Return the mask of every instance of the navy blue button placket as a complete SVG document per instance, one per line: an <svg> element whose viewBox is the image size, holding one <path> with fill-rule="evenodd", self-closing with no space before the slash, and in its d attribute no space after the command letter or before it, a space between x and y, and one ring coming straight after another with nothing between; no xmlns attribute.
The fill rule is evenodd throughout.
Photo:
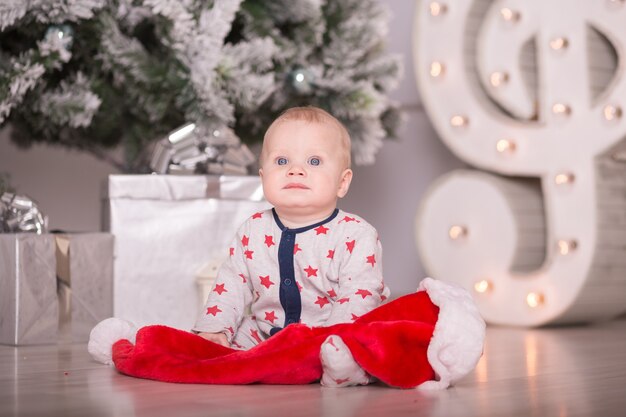
<svg viewBox="0 0 626 417"><path fill-rule="evenodd" d="M285 318L284 327L290 324L299 323L302 309L300 292L295 278L294 263L294 253L297 234L319 226L328 222L335 218L338 213L338 209L335 209L331 215L323 221L306 227L295 229L290 229L284 226L273 208L273 216L282 233L278 249L278 257L280 278L279 297L281 305L285 313ZM273 327L270 331L270 336L283 329L279 327Z"/></svg>
<svg viewBox="0 0 626 417"><path fill-rule="evenodd" d="M294 231L287 229L282 232L278 253L280 277L280 285L279 292L281 304L285 312L285 321L284 326L300 322L301 306L301 300L300 293L296 284L294 268L294 259L293 259L296 235Z"/></svg>

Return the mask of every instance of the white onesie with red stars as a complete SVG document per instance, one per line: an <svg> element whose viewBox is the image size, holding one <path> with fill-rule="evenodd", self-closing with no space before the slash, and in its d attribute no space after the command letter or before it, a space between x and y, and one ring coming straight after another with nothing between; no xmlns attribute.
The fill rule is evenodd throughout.
<svg viewBox="0 0 626 417"><path fill-rule="evenodd" d="M313 225L295 229L284 227L273 209L253 214L240 228L229 250L229 257L219 270L215 285L193 330L199 332L224 332L234 348L249 349L292 323L301 323L310 326L328 326L339 323L348 323L377 307L389 296L389 288L383 283L382 268L382 249L376 230L360 217L337 209L326 219Z"/></svg>

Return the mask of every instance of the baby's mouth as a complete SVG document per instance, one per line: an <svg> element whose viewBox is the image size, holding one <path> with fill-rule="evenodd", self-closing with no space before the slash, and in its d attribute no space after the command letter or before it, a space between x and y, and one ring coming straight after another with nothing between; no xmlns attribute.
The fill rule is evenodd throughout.
<svg viewBox="0 0 626 417"><path fill-rule="evenodd" d="M297 183L290 183L283 187L285 189L303 189L305 190L310 188L304 185L305 184Z"/></svg>

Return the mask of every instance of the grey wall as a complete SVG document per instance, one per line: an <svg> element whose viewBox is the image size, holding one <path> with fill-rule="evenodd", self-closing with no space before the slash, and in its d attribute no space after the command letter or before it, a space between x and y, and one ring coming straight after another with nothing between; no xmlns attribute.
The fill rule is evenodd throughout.
<svg viewBox="0 0 626 417"><path fill-rule="evenodd" d="M405 62L405 75L401 84L392 96L405 107L407 120L397 141L388 141L379 153L375 165L354 168L355 175L350 193L341 203L341 208L361 215L378 229L384 249L384 262L385 278L395 296L415 291L421 277L425 275L417 254L414 236L414 219L418 204L428 186L438 176L461 165L440 142L421 106L413 74L411 37L415 3L408 0L382 0L392 11L388 48L391 52L401 54ZM88 155L46 146L37 146L27 151L18 149L10 143L6 131L0 132L0 172L11 173L12 183L19 191L35 198L49 218L51 227L72 231L91 231L100 229L100 185L107 175L116 172L112 167Z"/></svg>

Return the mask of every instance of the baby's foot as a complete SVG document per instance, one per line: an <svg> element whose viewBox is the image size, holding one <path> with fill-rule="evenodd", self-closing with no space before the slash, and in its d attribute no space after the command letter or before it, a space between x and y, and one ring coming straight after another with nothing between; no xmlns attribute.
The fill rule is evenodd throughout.
<svg viewBox="0 0 626 417"><path fill-rule="evenodd" d="M341 338L335 335L331 335L323 342L320 352L320 358L322 363L323 371L321 382L322 385L328 387L344 387L358 385L367 385L370 381L370 377L355 361L350 351Z"/></svg>

